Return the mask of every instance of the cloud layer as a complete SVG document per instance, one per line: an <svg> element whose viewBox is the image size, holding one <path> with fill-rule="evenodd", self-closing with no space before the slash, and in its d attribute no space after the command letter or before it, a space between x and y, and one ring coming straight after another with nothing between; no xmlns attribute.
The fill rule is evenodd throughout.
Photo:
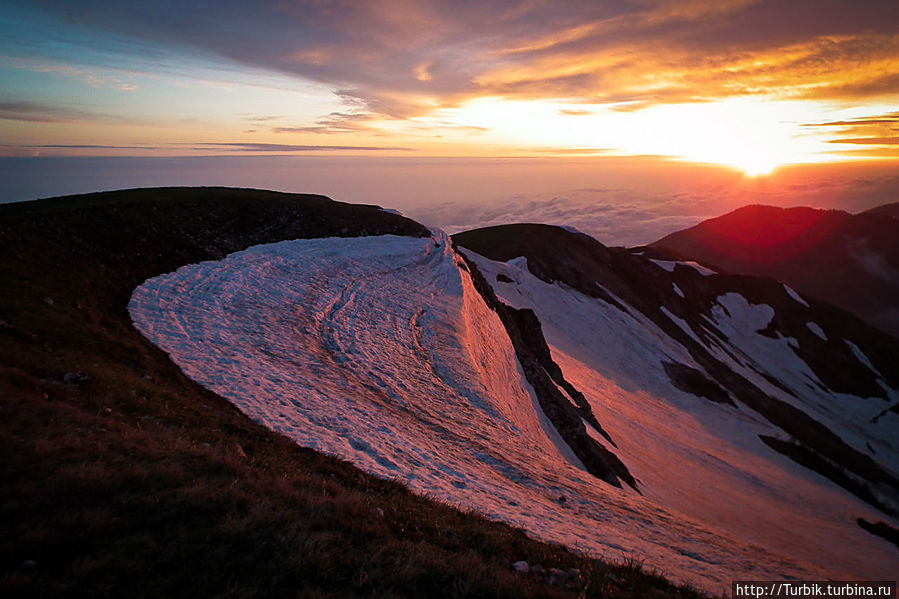
<svg viewBox="0 0 899 599"><path fill-rule="evenodd" d="M367 111L402 119L478 96L495 95L511 98L569 98L592 104L620 104L624 110L662 102L689 102L741 95L774 94L781 98L856 99L895 94L899 88L899 7L894 0L865 0L863 8L840 0L686 0L678 2L643 0L547 2L533 1L464 2L396 0L250 3L233 0L190 2L125 0L114 3L86 0L76 6L63 0L37 3L11 0L25 11L39 10L70 25L103 32L107 44L125 45L130 40L219 56L245 65L303 77L331 85L348 99L357 99ZM318 126L322 132L358 119L358 113L336 114Z"/></svg>
<svg viewBox="0 0 899 599"><path fill-rule="evenodd" d="M563 158L478 160L459 158L448 159L384 158L376 153L365 157L302 156L215 156L164 158L121 157L91 158L0 158L0 203L101 190L174 185L220 185L325 194L336 200L395 208L422 223L452 232L505 223L538 222L575 227L608 245L637 245L651 242L667 234L748 204L834 208L857 212L899 200L899 175L889 164L869 163L791 167L764 181L749 180L727 169L705 168L659 160L620 158L575 159Z"/></svg>

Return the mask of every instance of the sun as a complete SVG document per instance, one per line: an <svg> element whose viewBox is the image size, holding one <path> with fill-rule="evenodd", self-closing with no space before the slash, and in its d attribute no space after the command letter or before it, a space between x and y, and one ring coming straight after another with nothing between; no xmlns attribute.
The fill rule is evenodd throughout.
<svg viewBox="0 0 899 599"><path fill-rule="evenodd" d="M723 165L733 167L752 177L768 175L781 165L808 160L812 153L807 141L797 134L796 120L787 118L788 110L783 106L744 100L730 100L713 103L659 107L654 124L664 139L666 152L685 160Z"/></svg>
<svg viewBox="0 0 899 599"><path fill-rule="evenodd" d="M728 145L719 145L710 151L695 152L684 157L690 160L719 164L735 168L741 171L748 177L759 177L768 175L781 166L788 162L773 149L768 147L764 144L753 143L744 139Z"/></svg>
<svg viewBox="0 0 899 599"><path fill-rule="evenodd" d="M774 161L769 160L762 156L749 156L744 159L734 163L733 166L741 170L746 175L750 177L758 177L771 174L777 167L782 166Z"/></svg>

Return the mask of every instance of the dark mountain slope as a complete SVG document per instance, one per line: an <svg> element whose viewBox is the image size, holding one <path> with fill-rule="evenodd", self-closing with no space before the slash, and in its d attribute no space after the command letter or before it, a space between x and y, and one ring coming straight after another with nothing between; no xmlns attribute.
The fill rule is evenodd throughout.
<svg viewBox="0 0 899 599"><path fill-rule="evenodd" d="M653 321L665 333L687 349L702 371L677 363L664 364L674 386L715 402L744 404L787 433L790 440L762 439L770 446L834 481L887 513L894 513L899 495L899 480L867 455L849 445L844 439L789 401L775 397L732 367L731 361L745 363L745 349L730 343L725 333L715 328L713 312L722 296L739 294L751 305L770 305L774 315L766 328L756 333L774 339L793 339L792 352L809 367L829 390L864 397L881 397L884 411L899 411L899 405L890 404L880 381L899 387L899 342L848 314L825 303L793 297L783 285L769 278L704 273L687 263L651 260L640 251L612 251L584 235L541 225L509 225L456 234L455 243L498 262L525 255L529 272L548 283L556 281L627 311L618 298ZM755 371L793 398L801 398L804 392L762 370ZM807 325L810 321L826 331L824 339ZM870 365L857 356L850 343L866 355ZM883 494L891 499L877 499Z"/></svg>
<svg viewBox="0 0 899 599"><path fill-rule="evenodd" d="M423 235L426 229L410 220L371 207L344 205L323 197L248 190L180 188L124 191L0 206L0 558L0 594L7 596L363 596L576 596L579 590L547 585L542 577L518 575L508 564L518 559L563 568L580 567L585 593L635 594L677 592L658 578L637 575L633 569L616 568L615 583L603 576L611 567L526 538L521 532L414 496L399 485L370 477L345 463L299 447L249 420L229 403L187 379L169 359L133 328L125 306L131 293L145 279L191 262L213 259L254 244L304 237L384 234Z"/></svg>
<svg viewBox="0 0 899 599"><path fill-rule="evenodd" d="M667 236L650 245L668 249L730 273L769 276L786 283L803 293L832 303L849 311L895 336L899 336L899 222L875 211L852 216L845 212L800 208L785 209L767 206L747 206L720 217L708 220L693 227Z"/></svg>
<svg viewBox="0 0 899 599"><path fill-rule="evenodd" d="M875 207L865 211L862 214L884 215L899 219L899 202L896 202Z"/></svg>
<svg viewBox="0 0 899 599"><path fill-rule="evenodd" d="M538 224L515 224L489 227L456 234L452 239L459 245L495 260L506 261L523 255L528 261L528 269L537 277L548 282L559 280L594 297L599 297L613 304L618 304L605 290L606 286L625 300L639 301L639 296L623 283L614 267L615 260L613 252L588 235L570 231L557 226ZM596 285L599 280L604 281L604 286Z"/></svg>

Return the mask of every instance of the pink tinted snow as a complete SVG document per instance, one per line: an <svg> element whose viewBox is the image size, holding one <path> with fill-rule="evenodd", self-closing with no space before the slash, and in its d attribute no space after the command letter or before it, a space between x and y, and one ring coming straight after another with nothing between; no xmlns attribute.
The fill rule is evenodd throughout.
<svg viewBox="0 0 899 599"><path fill-rule="evenodd" d="M619 445L619 455L640 481L644 495L604 484L585 472L540 409L498 317L482 301L444 235L429 239L394 237L300 240L253 247L219 261L190 265L148 281L135 290L128 308L138 329L171 356L187 375L235 404L249 416L305 446L344 458L373 474L402 481L416 491L522 528L536 537L609 559L634 555L678 581L690 582L718 594L736 577L758 578L845 576L876 578L897 554L845 523L849 517L877 518L865 505L779 456L762 454L754 430L771 432L755 420L674 390L657 361L661 356L690 363L687 353L647 320L631 316L598 301L530 277L525 264L501 265L477 257L489 281L499 269L510 269L519 285L497 286L510 304L535 306L566 377L587 394L597 416ZM841 540L837 548L826 546L834 537ZM797 509L804 500L814 509Z"/></svg>

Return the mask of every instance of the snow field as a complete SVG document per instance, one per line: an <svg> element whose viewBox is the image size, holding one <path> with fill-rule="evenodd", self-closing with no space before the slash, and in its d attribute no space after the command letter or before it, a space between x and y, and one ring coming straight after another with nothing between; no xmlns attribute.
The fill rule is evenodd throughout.
<svg viewBox="0 0 899 599"><path fill-rule="evenodd" d="M469 252L502 300L518 308L529 307L536 311L555 359L571 383L586 395L596 417L619 447L618 455L638 480L647 499L711 531L732 536L734 552L758 550L757 563L772 567L772 577L796 576L820 567L844 577L869 575L890 576L899 557L895 549L861 530L854 522L858 516L883 520L884 516L848 492L768 448L758 437L759 433L784 438L785 434L748 408L716 404L673 387L661 364L673 360L701 370L685 349L634 308L625 313L603 301L587 297L563 285L546 283L533 276L523 264L495 262ZM710 348L717 357L774 396L801 407L856 446L864 448L863 436L874 439L880 456L890 466L897 453L888 438L879 438L889 427L873 427L867 420L885 405L882 400L827 392L808 384L817 380L809 368L789 347L787 339L772 339L756 333L769 324L774 312L770 306L749 304L742 295L731 293L720 296L708 323L726 336L728 353L717 347ZM785 393L753 369L765 371L799 390L799 399ZM700 339L688 324L663 308L663 313L695 339ZM714 559L708 546L695 551L698 560ZM503 274L514 282L499 282L495 275ZM777 567L777 556L790 556Z"/></svg>
<svg viewBox="0 0 899 599"><path fill-rule="evenodd" d="M771 432L749 414L710 404L671 388L659 362L661 356L695 366L686 351L645 318L626 314L575 292L533 279L522 260L510 266L478 259L489 282L500 268L521 284L496 285L506 302L535 308L565 376L589 398L598 419L620 446L616 452L641 482L642 495L602 483L585 472L540 409L498 317L484 305L444 234L426 240L393 236L299 240L253 247L215 262L190 265L148 281L135 290L128 307L137 329L169 354L187 375L230 401L250 417L308 447L346 459L374 475L400 480L415 491L523 528L536 537L609 559L636 555L678 581L689 582L718 593L735 578L822 577L848 574L872 580L894 553L885 552L866 533L843 528L844 515L878 517L853 498L809 476L797 476L786 457L761 453L755 430ZM833 537L846 540L820 560L803 548ZM797 523L819 531L817 537L782 541ZM797 501L811 501L810 510L795 510ZM770 537L779 524L781 543Z"/></svg>

